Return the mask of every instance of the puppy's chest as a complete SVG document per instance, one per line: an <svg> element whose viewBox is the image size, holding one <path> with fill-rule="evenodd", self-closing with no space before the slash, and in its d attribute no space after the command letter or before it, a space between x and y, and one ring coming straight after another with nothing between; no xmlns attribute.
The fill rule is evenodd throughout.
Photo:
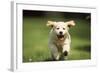
<svg viewBox="0 0 100 73"><path fill-rule="evenodd" d="M56 43L57 46L63 46L64 44L64 40L57 40Z"/></svg>

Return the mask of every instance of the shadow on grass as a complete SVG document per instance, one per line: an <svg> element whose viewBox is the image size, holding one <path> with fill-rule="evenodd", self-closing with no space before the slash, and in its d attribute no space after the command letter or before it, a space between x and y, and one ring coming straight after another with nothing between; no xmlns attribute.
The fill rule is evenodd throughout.
<svg viewBox="0 0 100 73"><path fill-rule="evenodd" d="M56 60L52 58L49 58L43 61L65 61L64 57L62 57L58 60Z"/></svg>
<svg viewBox="0 0 100 73"><path fill-rule="evenodd" d="M85 51L90 52L91 50L91 46L89 45L85 45L87 46L81 46L75 47L75 49L81 51Z"/></svg>
<svg viewBox="0 0 100 73"><path fill-rule="evenodd" d="M56 61L50 58L43 60L46 61Z"/></svg>
<svg viewBox="0 0 100 73"><path fill-rule="evenodd" d="M45 59L47 60L43 60L48 62L51 61L67 61L65 60L57 60L49 59Z"/></svg>
<svg viewBox="0 0 100 73"><path fill-rule="evenodd" d="M57 60L50 58L46 59L43 61L57 61Z"/></svg>

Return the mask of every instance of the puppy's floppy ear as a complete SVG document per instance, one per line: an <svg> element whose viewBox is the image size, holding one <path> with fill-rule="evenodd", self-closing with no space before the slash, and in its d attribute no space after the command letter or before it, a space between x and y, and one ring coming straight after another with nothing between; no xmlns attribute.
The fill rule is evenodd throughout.
<svg viewBox="0 0 100 73"><path fill-rule="evenodd" d="M66 23L68 27L75 26L75 24L74 20L70 20L70 21L64 23Z"/></svg>
<svg viewBox="0 0 100 73"><path fill-rule="evenodd" d="M48 21L46 25L52 27L53 27L55 22L53 21Z"/></svg>

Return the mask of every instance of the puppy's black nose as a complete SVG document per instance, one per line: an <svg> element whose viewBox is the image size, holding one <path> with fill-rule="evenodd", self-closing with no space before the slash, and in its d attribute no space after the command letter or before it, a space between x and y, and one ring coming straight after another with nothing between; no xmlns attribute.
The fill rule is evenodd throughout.
<svg viewBox="0 0 100 73"><path fill-rule="evenodd" d="M69 55L68 54L67 50L66 52L65 50L63 54L65 55L63 56L65 56Z"/></svg>
<svg viewBox="0 0 100 73"><path fill-rule="evenodd" d="M58 32L62 35L63 32L62 31Z"/></svg>

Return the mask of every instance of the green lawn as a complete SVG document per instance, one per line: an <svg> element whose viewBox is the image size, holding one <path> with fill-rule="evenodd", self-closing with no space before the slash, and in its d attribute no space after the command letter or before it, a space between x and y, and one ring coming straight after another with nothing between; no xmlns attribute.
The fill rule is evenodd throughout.
<svg viewBox="0 0 100 73"><path fill-rule="evenodd" d="M48 22L47 18L37 17L24 17L23 20L23 62L28 62L32 61L33 62L46 61L51 60L51 56L48 46L48 39L50 28L46 26L47 20ZM72 39L71 48L70 55L68 56L68 60L77 60L90 59L91 57L91 49L90 45L91 47L90 38L90 24L88 20L81 18L77 19L79 18L72 18L75 20L76 26L69 29L71 30L69 31Z"/></svg>

